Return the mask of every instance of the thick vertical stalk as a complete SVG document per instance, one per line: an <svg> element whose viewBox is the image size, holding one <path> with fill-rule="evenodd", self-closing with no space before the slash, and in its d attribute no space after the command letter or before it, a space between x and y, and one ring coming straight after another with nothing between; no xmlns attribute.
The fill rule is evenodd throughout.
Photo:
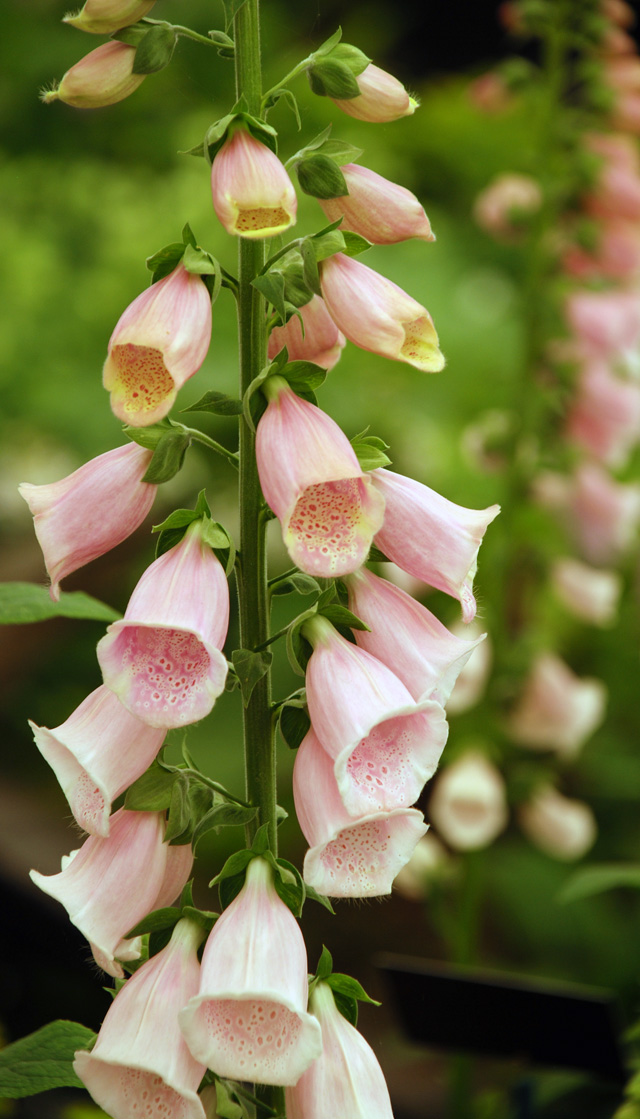
<svg viewBox="0 0 640 1119"><path fill-rule="evenodd" d="M241 647L250 651L267 640L269 627L265 543L266 522L255 457L255 436L242 417L240 423L240 558L238 577ZM247 799L259 807L259 818L249 829L250 839L259 824L268 823L274 853L276 849L276 783L274 742L270 709L270 678L268 673L256 685L244 713L244 743ZM265 242L240 238L239 243L239 281L238 314L240 365L240 391L242 395L266 363L265 307L263 297L250 285L265 261ZM244 95L251 114L260 116L261 78L258 0L246 0L235 17L236 73L236 96Z"/></svg>

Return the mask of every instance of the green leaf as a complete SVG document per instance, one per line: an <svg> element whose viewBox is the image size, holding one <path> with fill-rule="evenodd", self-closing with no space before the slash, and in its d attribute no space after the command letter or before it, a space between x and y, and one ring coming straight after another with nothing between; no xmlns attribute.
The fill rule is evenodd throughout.
<svg viewBox="0 0 640 1119"><path fill-rule="evenodd" d="M231 397L223 393L214 391L208 391L194 404L181 410L181 412L195 412L200 411L207 412L211 412L218 415L229 416L242 414L242 403L239 399Z"/></svg>
<svg viewBox="0 0 640 1119"><path fill-rule="evenodd" d="M315 901L323 906L330 913L334 915L335 911L328 897L319 893L312 887L306 884L306 893L307 899Z"/></svg>
<svg viewBox="0 0 640 1119"><path fill-rule="evenodd" d="M97 1035L85 1026L71 1021L57 1020L7 1046L0 1051L0 1099L17 1099L60 1087L84 1087L73 1070L74 1053L79 1049L90 1049Z"/></svg>
<svg viewBox="0 0 640 1119"><path fill-rule="evenodd" d="M62 592L58 602L52 602L47 588L34 584L19 582L0 583L0 624L22 624L42 621L56 617L63 617L110 622L117 620L122 615L106 604L82 592Z"/></svg>
<svg viewBox="0 0 640 1119"><path fill-rule="evenodd" d="M357 1029L358 1019L358 1004L356 999L344 995L340 992L334 992L334 999L336 1006L344 1018Z"/></svg>
<svg viewBox="0 0 640 1119"><path fill-rule="evenodd" d="M324 199L343 197L349 194L348 188L344 177L337 163L331 158L321 153L316 153L310 155L298 163L296 170L300 187L304 193L313 197Z"/></svg>
<svg viewBox="0 0 640 1119"><path fill-rule="evenodd" d="M356 76L364 72L372 60L358 48L351 44L341 42L334 46L330 52L330 58L334 61L339 61L348 66L352 73Z"/></svg>
<svg viewBox="0 0 640 1119"><path fill-rule="evenodd" d="M277 104L278 101L282 99L294 115L296 122L298 131L300 131L302 126L297 99L291 90L284 88L279 88L271 92L265 99L263 103L263 112L266 112Z"/></svg>
<svg viewBox="0 0 640 1119"><path fill-rule="evenodd" d="M325 980L331 988L334 994L339 993L346 997L379 1006L380 1002L370 998L360 983L355 979L345 974L332 972L332 974Z"/></svg>
<svg viewBox="0 0 640 1119"><path fill-rule="evenodd" d="M153 273L152 284L172 273L182 259L185 251L185 244L176 242L168 245L146 259L146 267Z"/></svg>
<svg viewBox="0 0 640 1119"><path fill-rule="evenodd" d="M374 436L359 438L352 440L352 446L362 469L366 471L388 466L391 462L391 460L384 450L389 447L384 441Z"/></svg>
<svg viewBox="0 0 640 1119"><path fill-rule="evenodd" d="M327 139L317 146L318 153L329 157L333 160L340 166L353 162L359 158L363 153L363 149L355 146L346 141L335 139Z"/></svg>
<svg viewBox="0 0 640 1119"><path fill-rule="evenodd" d="M163 69L170 63L177 40L177 34L170 26L152 25L140 41L137 47L132 70L133 74L148 74L157 72Z"/></svg>
<svg viewBox="0 0 640 1119"><path fill-rule="evenodd" d="M340 27L312 53L314 58L321 57L330 53L333 49L342 39L342 30Z"/></svg>
<svg viewBox="0 0 640 1119"><path fill-rule="evenodd" d="M257 423L266 408L266 401L262 394L256 395L268 377L273 374L280 358L280 353L275 362L268 365L255 377L246 390L243 397L243 413L248 426L255 432ZM286 363L286 346L281 353L285 355L284 359Z"/></svg>
<svg viewBox="0 0 640 1119"><path fill-rule="evenodd" d="M370 627L344 606L336 603L331 603L325 606L318 607L318 614L328 619L334 626L366 631L370 631Z"/></svg>
<svg viewBox="0 0 640 1119"><path fill-rule="evenodd" d="M282 596L296 592L305 596L312 593L318 593L320 590L320 586L314 578L302 572L298 572L286 577L282 581L274 583L271 588L271 594L274 596Z"/></svg>
<svg viewBox="0 0 640 1119"><path fill-rule="evenodd" d="M300 249L303 265L303 273L304 281L309 290L318 295L322 294L321 290L316 251L315 247L310 238L305 238L301 244Z"/></svg>
<svg viewBox="0 0 640 1119"><path fill-rule="evenodd" d="M187 222L184 226L182 232L182 239L185 245L190 245L195 248L197 247L197 242L189 223Z"/></svg>
<svg viewBox="0 0 640 1119"><path fill-rule="evenodd" d="M251 283L272 305L282 320L283 322L286 317L285 300L285 279L282 273L275 271L256 277Z"/></svg>
<svg viewBox="0 0 640 1119"><path fill-rule="evenodd" d="M248 706L253 690L260 679L268 672L274 656L270 651L254 652L250 650L240 649L232 652L232 662L240 683L244 708Z"/></svg>
<svg viewBox="0 0 640 1119"><path fill-rule="evenodd" d="M367 558L369 562L375 562L379 563L386 562L391 562L383 552L372 543Z"/></svg>
<svg viewBox="0 0 640 1119"><path fill-rule="evenodd" d="M640 863L611 863L588 866L578 871L570 877L558 894L558 901L568 903L598 894L609 890L623 887L627 888L640 889Z"/></svg>
<svg viewBox="0 0 640 1119"><path fill-rule="evenodd" d="M293 620L287 631L286 638L286 648L289 661L294 672L303 677L312 652L311 645L300 635L300 629L304 622L317 613L317 607L315 603L311 608L305 611Z"/></svg>
<svg viewBox="0 0 640 1119"><path fill-rule="evenodd" d="M156 424L150 425L146 427L135 427L128 425L124 425L123 430L126 436L135 443L148 449L155 450L159 442L164 435L173 430L175 425L168 419L164 419Z"/></svg>
<svg viewBox="0 0 640 1119"><path fill-rule="evenodd" d="M184 253L183 262L185 268L189 273L199 275L207 287L213 304L216 300L222 287L223 271L217 260L209 253L199 247L188 244Z"/></svg>
<svg viewBox="0 0 640 1119"><path fill-rule="evenodd" d="M315 390L323 384L327 376L327 370L309 361L296 360L287 363L281 371L280 375L286 379L292 389L298 394Z"/></svg>
<svg viewBox="0 0 640 1119"><path fill-rule="evenodd" d="M194 850L202 837L210 830L224 826L244 826L256 817L258 809L254 807L246 807L236 804L224 802L215 805L198 823L193 832L192 843Z"/></svg>
<svg viewBox="0 0 640 1119"><path fill-rule="evenodd" d="M163 522L152 526L151 533L160 533L174 529L186 529L190 524L199 519L199 515L197 511L186 509L179 509L173 511Z"/></svg>
<svg viewBox="0 0 640 1119"><path fill-rule="evenodd" d="M336 227L320 234L314 235L310 239L314 246L316 262L320 262L339 252L343 252L345 247L345 236L340 229Z"/></svg>
<svg viewBox="0 0 640 1119"><path fill-rule="evenodd" d="M173 767L169 770L157 759L152 762L148 770L139 777L129 788L126 793L124 807L129 810L138 811L163 811L169 808L171 801L171 796L173 785L177 778L179 771Z"/></svg>
<svg viewBox="0 0 640 1119"><path fill-rule="evenodd" d="M148 31L150 25L143 20L125 27L119 29L110 36L111 39L122 42L128 45L137 47Z"/></svg>
<svg viewBox="0 0 640 1119"><path fill-rule="evenodd" d="M173 840L183 837L189 828L191 820L191 806L189 796L189 780L178 772L172 786L167 825L165 832L164 841L170 844Z"/></svg>
<svg viewBox="0 0 640 1119"><path fill-rule="evenodd" d="M278 724L280 733L286 745L291 749L297 749L310 729L311 724L307 709L298 705L284 704L281 709Z"/></svg>
<svg viewBox="0 0 640 1119"><path fill-rule="evenodd" d="M333 970L333 960L331 954L327 948L323 946L322 952L319 960L314 978L318 980L326 980Z"/></svg>
<svg viewBox="0 0 640 1119"><path fill-rule="evenodd" d="M212 929L215 922L218 918L219 914L212 911L202 910L190 905L185 905L182 909L182 917L187 918L198 924L208 932Z"/></svg>
<svg viewBox="0 0 640 1119"><path fill-rule="evenodd" d="M162 908L154 911L149 914L129 931L125 936L127 939L132 937L144 935L144 934L173 928L180 919L182 915L181 907L172 906Z"/></svg>
<svg viewBox="0 0 640 1119"><path fill-rule="evenodd" d="M216 1096L216 1116L220 1119L243 1119L245 1112L241 1104L238 1103L234 1092L224 1080L216 1078L215 1086Z"/></svg>
<svg viewBox="0 0 640 1119"><path fill-rule="evenodd" d="M161 437L154 451L153 457L142 480L147 483L160 484L169 480L177 474L183 465L186 450L190 444L190 437L186 432L174 428Z"/></svg>
<svg viewBox="0 0 640 1119"><path fill-rule="evenodd" d="M294 865L283 859L276 860L278 872L274 878L274 885L278 895L291 911L296 918L301 916L306 894L305 884L299 871Z"/></svg>
<svg viewBox="0 0 640 1119"><path fill-rule="evenodd" d="M345 245L343 252L348 256L353 257L358 256L372 247L372 243L362 236L346 229L343 233Z"/></svg>

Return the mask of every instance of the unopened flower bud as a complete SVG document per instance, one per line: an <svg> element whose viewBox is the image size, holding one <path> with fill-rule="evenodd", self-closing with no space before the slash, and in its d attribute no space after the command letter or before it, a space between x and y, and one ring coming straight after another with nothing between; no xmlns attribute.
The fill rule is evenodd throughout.
<svg viewBox="0 0 640 1119"><path fill-rule="evenodd" d="M297 199L294 187L283 165L274 153L244 128L239 127L226 139L214 158L211 171L211 181L213 204L216 215L227 232L234 235L254 239L273 237L283 232L296 222Z"/></svg>
<svg viewBox="0 0 640 1119"><path fill-rule="evenodd" d="M419 103L409 95L401 82L392 75L370 63L355 79L361 94L353 98L345 100L333 98L335 104L348 115L364 121L383 123L394 121L404 116L412 115Z"/></svg>
<svg viewBox="0 0 640 1119"><path fill-rule="evenodd" d="M42 92L41 98L46 104L58 99L76 108L89 109L111 105L124 99L136 90L147 75L132 73L137 48L118 41L109 41L96 48L67 71L58 85L51 90Z"/></svg>
<svg viewBox="0 0 640 1119"><path fill-rule="evenodd" d="M342 218L341 229L354 231L374 244L394 244L414 237L427 241L434 241L435 237L424 209L414 194L405 188L386 179L369 169L352 163L340 167L348 188L348 195L327 199L318 199L327 219L332 222Z"/></svg>
<svg viewBox="0 0 640 1119"><path fill-rule="evenodd" d="M82 9L76 13L69 13L63 18L63 22L67 23L83 31L103 35L109 35L115 31L141 20L153 6L156 0L87 0Z"/></svg>

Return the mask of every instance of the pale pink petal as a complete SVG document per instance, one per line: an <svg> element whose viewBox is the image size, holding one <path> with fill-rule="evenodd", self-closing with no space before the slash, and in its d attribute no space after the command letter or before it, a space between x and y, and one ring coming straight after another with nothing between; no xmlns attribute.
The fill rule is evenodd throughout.
<svg viewBox="0 0 640 1119"><path fill-rule="evenodd" d="M274 153L244 128L239 127L226 139L213 160L211 175L213 206L219 220L228 233L247 238L264 238L278 235L295 223L297 206L296 194L286 169Z"/></svg>
<svg viewBox="0 0 640 1119"><path fill-rule="evenodd" d="M476 850L489 846L505 828L508 821L508 812L505 783L499 771L479 752L468 750L438 774L429 802L428 813L431 821L438 833L447 844L457 850Z"/></svg>
<svg viewBox="0 0 640 1119"><path fill-rule="evenodd" d="M362 73L355 77L360 92L358 96L347 100L333 99L335 104L348 115L364 121L383 123L393 121L407 115L412 115L417 107L417 102L409 96L401 82L393 76L373 64L369 64Z"/></svg>
<svg viewBox="0 0 640 1119"><path fill-rule="evenodd" d="M515 742L530 748L540 750L553 750L561 755L574 756L604 720L607 697L606 685L594 678L580 678L555 654L543 653L536 659L526 680L522 691L509 717L508 730Z"/></svg>
<svg viewBox="0 0 640 1119"><path fill-rule="evenodd" d="M309 361L328 370L332 369L339 359L346 340L329 314L323 301L320 296L314 295L310 302L298 309L304 324L304 337L298 315L293 315L286 325L275 327L271 332L268 345L268 357L272 360L286 345L290 361L298 360Z"/></svg>
<svg viewBox="0 0 640 1119"><path fill-rule="evenodd" d="M83 31L95 34L108 35L143 18L153 7L155 0L87 0L82 9L76 14L70 14L64 17L63 21Z"/></svg>
<svg viewBox="0 0 640 1119"><path fill-rule="evenodd" d="M332 199L319 199L320 204L328 220L332 222L342 218L341 230L351 230L375 244L394 244L414 237L427 241L435 240L428 218L421 204L411 191L382 177L372 170L352 163L340 166L345 179L349 194Z"/></svg>
<svg viewBox="0 0 640 1119"><path fill-rule="evenodd" d="M58 99L77 108L90 109L111 105L123 100L136 90L147 75L133 73L135 48L118 41L110 41L96 48L68 70L56 87L42 94L42 99L46 104Z"/></svg>

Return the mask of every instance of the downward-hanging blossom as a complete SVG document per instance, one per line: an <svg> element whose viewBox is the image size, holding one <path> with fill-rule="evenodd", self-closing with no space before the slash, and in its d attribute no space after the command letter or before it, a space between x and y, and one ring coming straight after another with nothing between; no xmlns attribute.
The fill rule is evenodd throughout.
<svg viewBox="0 0 640 1119"><path fill-rule="evenodd" d="M429 801L428 813L436 831L455 850L476 850L488 846L507 827L508 813L505 784L501 774L482 753L470 750L459 757L439 774Z"/></svg>
<svg viewBox="0 0 640 1119"><path fill-rule="evenodd" d="M392 670L408 688L415 700L432 699L444 706L460 672L485 635L467 641L451 633L429 610L400 588L362 568L345 579L349 594L349 609L369 626L369 630L355 630L356 642Z"/></svg>
<svg viewBox="0 0 640 1119"><path fill-rule="evenodd" d="M293 1085L321 1051L320 1029L316 1020L307 1012L308 987L306 951L302 934L292 913L276 893L271 867L258 856L249 863L244 886L215 924L203 951L200 988L179 1015L180 1026L193 1057L212 1068L219 1076L279 1085Z"/></svg>
<svg viewBox="0 0 640 1119"><path fill-rule="evenodd" d="M310 1008L320 1024L322 1032L322 1054L303 1075L295 1086L286 1090L286 1119L326 1119L330 1116L351 1119L393 1119L391 1104L383 1073L372 1049L362 1036L342 1015L336 1006L331 987L322 981L314 986L310 1000Z"/></svg>
<svg viewBox="0 0 640 1119"><path fill-rule="evenodd" d="M393 672L369 653L343 638L326 618L315 616L302 627L302 633L313 645L313 653L308 663L306 677L307 698L312 727L323 747L333 760L337 784L347 812L355 817L412 805L417 799L424 784L434 773L445 745L448 731L444 710L434 701L415 702L409 691Z"/></svg>
<svg viewBox="0 0 640 1119"><path fill-rule="evenodd" d="M221 146L213 161L211 172L212 199L216 215L227 232L234 235L251 239L259 239L276 236L295 224L297 207L296 193L285 168L276 155L243 127L237 127Z"/></svg>
<svg viewBox="0 0 640 1119"><path fill-rule="evenodd" d="M532 797L519 808L519 822L527 837L547 855L563 861L572 861L580 858L593 846L597 833L597 825L591 808L583 802L565 797L551 785L542 785L536 789Z"/></svg>
<svg viewBox="0 0 640 1119"><path fill-rule="evenodd" d="M340 166L349 194L330 199L318 199L328 221L332 222L342 218L341 229L356 232L374 244L393 244L412 238L416 238L429 242L435 241L429 220L420 202L412 192L365 167L353 163Z"/></svg>
<svg viewBox="0 0 640 1119"><path fill-rule="evenodd" d="M105 637L98 643L97 654L106 686L112 690L130 712L152 727L176 727L197 721L209 713L224 687L228 666L221 650L226 638L229 616L229 590L224 570L215 555L202 538L202 520L191 524L180 542L153 562L140 579L131 596L123 619L109 626Z"/></svg>
<svg viewBox="0 0 640 1119"><path fill-rule="evenodd" d="M111 406L115 415L124 422L136 427L154 424L166 416L175 401L178 390L201 367L209 348L212 318L210 293L201 277L186 270L180 263L169 275L153 284L136 298L119 319L109 341L108 354L103 371L103 385L111 395Z"/></svg>
<svg viewBox="0 0 640 1119"><path fill-rule="evenodd" d="M115 40L102 44L69 69L52 89L43 91L40 98L47 104L57 99L76 108L91 109L112 105L124 99L136 90L147 74L135 74L133 70L136 48Z"/></svg>
<svg viewBox="0 0 640 1119"><path fill-rule="evenodd" d="M55 602L60 597L60 580L115 547L134 532L144 520L154 500L157 486L141 481L152 459L152 452L131 443L94 458L60 481L44 485L20 484L19 490L34 518L34 527L51 581L50 595Z"/></svg>
<svg viewBox="0 0 640 1119"><path fill-rule="evenodd" d="M289 360L300 360L312 362L328 370L332 369L338 361L347 340L331 318L321 297L314 295L310 301L299 309L304 328L304 336L298 315L293 315L285 325L276 327L271 332L268 344L268 357L272 361L283 347L287 347Z"/></svg>
<svg viewBox="0 0 640 1119"><path fill-rule="evenodd" d="M496 504L484 510L473 510L456 505L419 482L385 469L379 469L372 472L376 486L385 498L385 516L382 528L375 537L375 543L389 559L411 575L459 599L464 622L472 621L476 613L476 603L473 593L473 579L477 569L478 551L487 527L499 513L500 507Z"/></svg>
<svg viewBox="0 0 640 1119"><path fill-rule="evenodd" d="M360 262L342 253L337 253L321 264L321 282L322 294L330 314L346 338L362 349L409 364L424 372L439 372L444 368L445 360L439 349L438 337L430 315L426 309L394 283Z"/></svg>
<svg viewBox="0 0 640 1119"><path fill-rule="evenodd" d="M584 621L600 626L607 626L614 623L623 586L623 580L619 572L593 567L571 557L560 557L552 564L551 575L551 582L558 597L566 608Z"/></svg>
<svg viewBox="0 0 640 1119"><path fill-rule="evenodd" d="M310 730L297 750L293 776L294 801L299 824L310 846L304 861L304 881L322 894L332 897L373 897L389 894L395 877L411 856L416 844L427 830L422 814L412 808L373 813L354 819L345 809L335 778L333 761L323 748L314 731Z"/></svg>
<svg viewBox="0 0 640 1119"><path fill-rule="evenodd" d="M184 918L176 926L168 945L139 968L119 992L110 1006L92 1050L75 1052L74 1070L96 1103L115 1119L170 1119L205 1119L205 1112L197 1091L206 1067L193 1058L184 1041L178 1025L178 1013L199 988L200 968L196 952L203 935L202 928Z"/></svg>
<svg viewBox="0 0 640 1119"><path fill-rule="evenodd" d="M509 717L508 727L511 737L521 745L534 749L553 750L562 755L574 756L602 722L604 717L607 697L605 685L595 678L580 678L554 653L542 653L535 661L526 680L521 694Z"/></svg>
<svg viewBox="0 0 640 1119"><path fill-rule="evenodd" d="M152 8L156 0L87 0L81 10L76 13L70 13L63 18L63 22L67 23L83 31L96 34L107 35L141 20Z"/></svg>
<svg viewBox="0 0 640 1119"><path fill-rule="evenodd" d="M34 870L30 872L31 879L44 892L57 899L66 908L71 921L89 941L94 958L101 968L114 977L123 977L121 962L139 959L141 950L140 938L125 939L126 933L151 911L168 905L177 897L189 876L194 859L190 846L169 846L163 842L165 823L163 812L137 812L121 809L112 816L108 838L90 836L80 849L64 859L61 873L47 877Z"/></svg>
<svg viewBox="0 0 640 1119"><path fill-rule="evenodd" d="M360 91L359 95L347 100L333 98L335 104L347 114L361 120L376 123L386 123L414 113L419 104L410 96L400 81L384 70L370 63L355 79Z"/></svg>
<svg viewBox="0 0 640 1119"><path fill-rule="evenodd" d="M567 418L567 437L611 469L624 466L631 452L640 440L640 385L634 381L626 380L614 373L605 362L588 362L581 371L578 381L578 392L570 407Z"/></svg>
<svg viewBox="0 0 640 1119"><path fill-rule="evenodd" d="M102 685L88 696L61 726L51 729L30 724L38 748L53 770L67 799L76 822L88 833L105 837L109 834L111 803L147 769L161 748L165 734L164 729L151 727L130 713L110 690Z"/></svg>
<svg viewBox="0 0 640 1119"><path fill-rule="evenodd" d="M285 545L293 561L306 573L334 578L354 570L364 562L374 534L382 524L384 502L374 487L370 475L363 472L353 449L343 432L321 409L297 396L282 377L272 376L266 382L264 388L269 404L258 425L256 440L257 467L265 499L280 521Z"/></svg>

